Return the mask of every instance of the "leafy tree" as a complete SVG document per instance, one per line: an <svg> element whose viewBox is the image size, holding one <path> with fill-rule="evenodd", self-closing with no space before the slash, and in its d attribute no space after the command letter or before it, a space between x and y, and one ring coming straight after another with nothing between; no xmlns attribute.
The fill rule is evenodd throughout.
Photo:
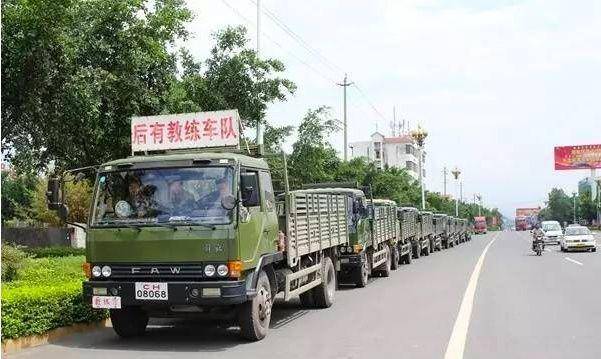
<svg viewBox="0 0 601 359"><path fill-rule="evenodd" d="M65 182L66 202L69 209L68 222L87 223L88 215L93 195L93 186L86 179L76 183L69 181ZM40 179L38 183L30 211L30 218L40 223L46 223L55 226L59 226L63 225L56 212L48 209L45 195L46 193L46 179Z"/></svg>
<svg viewBox="0 0 601 359"><path fill-rule="evenodd" d="M172 82L169 100L166 107L168 112L178 112L202 109L204 111L220 110L232 108L238 109L244 128L255 127L259 121L264 122L264 117L268 104L278 101L283 101L297 89L292 81L277 76L285 70L285 66L281 61L271 58L259 58L254 50L248 47L249 41L246 30L243 26L225 28L214 35L216 43L211 51L211 55L204 63L196 62L186 50L181 53L183 72L181 81Z"/></svg>
<svg viewBox="0 0 601 359"><path fill-rule="evenodd" d="M2 222L14 218L24 220L28 218L28 210L33 200L38 180L36 176L32 174L19 174L8 171L2 171L1 176L1 194L2 208L1 212L2 218Z"/></svg>
<svg viewBox="0 0 601 359"><path fill-rule="evenodd" d="M561 223L572 223L574 214L573 205L573 199L569 196L561 189L553 188L548 195L548 199L546 202L546 207L539 213L539 217L543 220L555 220Z"/></svg>
<svg viewBox="0 0 601 359"><path fill-rule="evenodd" d="M290 165L291 185L296 188L300 187L304 183L332 181L336 178L335 173L341 161L337 156L336 152L326 139L328 135L339 130L337 123L331 116L329 107L322 106L314 110L309 110L303 119L298 129L298 139L293 145L293 151L290 157Z"/></svg>
<svg viewBox="0 0 601 359"><path fill-rule="evenodd" d="M578 208L577 214L580 219L584 220L588 224L592 223L592 222L597 216L597 211L596 204L593 200L590 190L584 190L579 193L577 205L577 210Z"/></svg>
<svg viewBox="0 0 601 359"><path fill-rule="evenodd" d="M132 115L150 115L160 113L165 107L165 98L176 73L176 57L167 50L175 41L186 37L185 23L191 19L191 13L185 8L183 0L123 0L107 1L41 0L37 1L16 0L2 2L2 143L3 151L16 167L41 169L51 160L56 159L58 167L74 167L95 164L110 158L126 156L129 151L129 120Z"/></svg>

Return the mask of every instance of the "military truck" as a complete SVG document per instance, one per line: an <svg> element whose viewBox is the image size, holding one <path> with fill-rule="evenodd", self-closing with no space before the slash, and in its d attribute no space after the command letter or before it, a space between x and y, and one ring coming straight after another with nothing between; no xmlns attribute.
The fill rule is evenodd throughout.
<svg viewBox="0 0 601 359"><path fill-rule="evenodd" d="M447 234L448 226L448 215L439 213L434 213L432 218L433 220L434 232L434 236L436 236L440 242L441 248L448 248Z"/></svg>
<svg viewBox="0 0 601 359"><path fill-rule="evenodd" d="M421 228L421 224L419 216L419 211L413 207L402 207L397 209L397 214L400 222L401 232L401 236L404 240L408 240L410 243L412 256L407 256L403 262L408 264L411 263L411 258L418 258L424 253L427 248L427 242L429 241L422 240Z"/></svg>
<svg viewBox="0 0 601 359"><path fill-rule="evenodd" d="M268 333L274 295L282 293L286 301L297 295L310 299L315 306L328 307L333 304L339 260L338 253L343 248L350 248L348 215L354 210L346 195L332 191L289 191L287 184L284 195L276 202L269 167L264 159L251 156L250 149L240 150L237 141L239 137L237 111L215 112L149 117L132 120L132 156L106 163L91 169L95 174L94 198L87 226L85 272L88 280L83 283L83 292L86 302L99 309L109 309L113 328L121 338L144 334L149 317L206 315L224 315L238 320L241 336L251 340L260 340ZM206 150L208 138L193 139L170 150L154 140L149 128L161 124L166 128L176 121L182 125L212 121L222 126L214 131L218 146ZM63 201L65 177L56 175L49 179L47 195L50 209L57 210L63 219L69 211ZM141 138L142 128L146 128L145 137Z"/></svg>

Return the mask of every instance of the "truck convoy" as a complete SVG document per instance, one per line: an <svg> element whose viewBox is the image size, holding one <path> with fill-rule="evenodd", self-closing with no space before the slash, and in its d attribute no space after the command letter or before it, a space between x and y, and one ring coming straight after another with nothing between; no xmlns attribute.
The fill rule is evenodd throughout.
<svg viewBox="0 0 601 359"><path fill-rule="evenodd" d="M83 267L88 280L83 283L83 295L93 308L109 310L113 328L120 337L132 337L144 334L150 317L163 317L205 315L237 319L242 337L255 341L263 339L268 333L274 299L279 293L285 301L298 296L304 307L328 308L334 303L338 283L366 287L370 276L388 277L393 270L435 249L447 248L470 237L466 226L449 224L464 221L443 215L421 212L411 207L399 207L393 200L372 199L370 191L355 184L312 184L298 190L289 190L286 177L284 192L275 195L268 163L248 149L239 149L239 118L236 110L189 114L136 118L132 119L132 156L89 168L95 175L94 197L86 229L86 262ZM159 140L150 133L153 126L189 128L191 123L217 125L212 138L191 136L169 137ZM66 220L68 210L64 202L64 182L74 178L63 174L50 177L48 184L48 206Z"/></svg>

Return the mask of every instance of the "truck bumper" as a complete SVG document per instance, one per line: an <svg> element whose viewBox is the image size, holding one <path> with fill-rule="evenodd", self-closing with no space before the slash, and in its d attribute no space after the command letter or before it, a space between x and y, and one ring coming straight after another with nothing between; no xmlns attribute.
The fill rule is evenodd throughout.
<svg viewBox="0 0 601 359"><path fill-rule="evenodd" d="M255 292L247 292L245 280L238 281L215 281L193 282L168 282L168 300L144 300L136 299L135 292L135 282L131 281L89 281L83 282L83 290L84 298L87 303L91 303L94 295L94 288L106 288L106 296L120 296L122 306L159 305L189 305L212 306L224 306L244 303L252 297ZM216 294L218 288L219 294Z"/></svg>

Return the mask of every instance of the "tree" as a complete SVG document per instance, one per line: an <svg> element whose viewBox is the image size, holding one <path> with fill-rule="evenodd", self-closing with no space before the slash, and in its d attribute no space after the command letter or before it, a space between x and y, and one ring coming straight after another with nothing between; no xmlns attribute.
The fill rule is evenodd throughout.
<svg viewBox="0 0 601 359"><path fill-rule="evenodd" d="M129 154L129 121L132 116L158 114L165 108L166 94L176 76L176 57L168 51L176 40L186 38L185 23L191 19L191 13L185 8L183 0L126 0L104 1L44 0L36 1L17 0L2 2L2 149L12 163L21 169L41 169L51 160L56 160L58 167L75 167L89 165Z"/></svg>
<svg viewBox="0 0 601 359"><path fill-rule="evenodd" d="M28 218L28 210L31 206L38 181L37 177L32 174L19 174L8 171L2 171L1 176L1 190L2 211L1 209L2 222L14 218L24 220Z"/></svg>
<svg viewBox="0 0 601 359"><path fill-rule="evenodd" d="M285 66L281 61L271 58L259 58L254 50L248 47L247 31L243 26L228 27L214 34L215 44L211 51L211 55L204 63L196 62L186 50L181 53L183 72L181 81L172 83L167 110L171 112L178 112L201 109L205 111L220 110L234 108L238 110L245 128L255 127L258 122L265 122L264 118L268 104L278 101L283 101L296 90L296 86L292 81L277 76L285 70Z"/></svg>
<svg viewBox="0 0 601 359"><path fill-rule="evenodd" d="M591 222L596 219L597 213L596 203L593 200L590 190L584 190L579 193L577 205L577 209L578 209L577 213L579 218L585 220L587 224L593 223Z"/></svg>
<svg viewBox="0 0 601 359"><path fill-rule="evenodd" d="M548 195L548 200L546 203L546 207L539 213L539 217L543 220L555 220L561 223L572 223L574 214L573 205L573 199L569 196L561 189L553 188Z"/></svg>
<svg viewBox="0 0 601 359"><path fill-rule="evenodd" d="M326 139L328 135L339 130L337 123L331 116L329 107L322 106L314 110L309 110L303 119L298 129L298 136L297 140L293 145L293 150L290 156L290 167L291 183L294 188L298 188L304 183L324 182L333 181L336 177L336 171L339 166L341 161L337 156L335 151Z"/></svg>

